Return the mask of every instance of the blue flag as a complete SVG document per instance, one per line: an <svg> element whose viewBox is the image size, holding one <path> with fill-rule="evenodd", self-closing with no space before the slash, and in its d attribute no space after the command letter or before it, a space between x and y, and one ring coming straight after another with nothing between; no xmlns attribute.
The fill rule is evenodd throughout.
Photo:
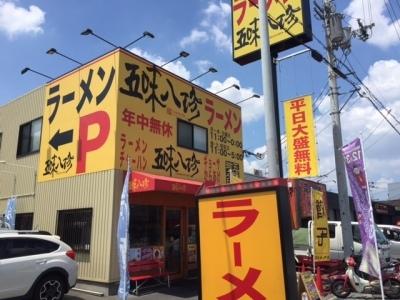
<svg viewBox="0 0 400 300"><path fill-rule="evenodd" d="M12 197L8 200L7 204L6 211L5 209L4 221L6 225L9 229L15 229L16 208L16 197Z"/></svg>
<svg viewBox="0 0 400 300"><path fill-rule="evenodd" d="M120 206L120 210L118 224L118 233L117 231L118 239L119 268L120 272L120 282L118 290L118 299L122 300L126 300L128 296L130 287L130 283L128 271L128 260L129 238L129 216L130 212L129 201L129 191L130 169L129 162L128 167L121 196Z"/></svg>

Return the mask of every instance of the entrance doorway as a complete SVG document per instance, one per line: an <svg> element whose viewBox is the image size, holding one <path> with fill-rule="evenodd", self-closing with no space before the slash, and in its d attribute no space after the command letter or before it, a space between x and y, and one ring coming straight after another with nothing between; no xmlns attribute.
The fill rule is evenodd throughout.
<svg viewBox="0 0 400 300"><path fill-rule="evenodd" d="M183 210L179 208L166 208L165 227L165 243L166 247L165 252L165 258L166 268L168 272L172 275L182 275L182 265L181 261L182 253L182 222Z"/></svg>

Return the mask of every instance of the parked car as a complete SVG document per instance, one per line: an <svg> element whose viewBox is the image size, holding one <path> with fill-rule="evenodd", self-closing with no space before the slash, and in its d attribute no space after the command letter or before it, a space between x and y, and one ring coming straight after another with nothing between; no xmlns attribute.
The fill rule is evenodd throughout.
<svg viewBox="0 0 400 300"><path fill-rule="evenodd" d="M306 256L313 253L313 221L308 221L308 228L301 228L296 230L292 230L292 232L295 255L300 256ZM344 255L342 235L342 229L341 222L337 221L328 221L330 240L330 258L334 260L344 260ZM377 227L375 231L378 245L380 259L383 266L387 265L390 261L390 246L389 242ZM353 240L354 256L361 256L362 248L359 226L358 222L351 222L353 235Z"/></svg>
<svg viewBox="0 0 400 300"><path fill-rule="evenodd" d="M390 244L390 255L392 259L395 259L400 260L400 226L382 224L378 224L378 226L382 231L386 238L389 240Z"/></svg>
<svg viewBox="0 0 400 300"><path fill-rule="evenodd" d="M60 300L76 284L78 267L75 260L76 254L68 245L61 241L58 237L45 232L35 231L0 230L0 299L23 298L37 300Z"/></svg>

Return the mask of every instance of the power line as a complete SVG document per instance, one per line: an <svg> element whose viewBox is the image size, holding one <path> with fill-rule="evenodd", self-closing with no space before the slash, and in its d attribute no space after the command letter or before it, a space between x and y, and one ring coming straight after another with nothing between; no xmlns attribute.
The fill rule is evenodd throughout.
<svg viewBox="0 0 400 300"><path fill-rule="evenodd" d="M396 15L394 10L390 2L390 0L388 6L387 2L388 1L384 0L384 3L387 10L389 14L391 20L393 24L393 26L396 32L398 38L400 41L400 35L398 31L396 26L397 24ZM390 5L393 11L393 16L391 9L390 10L389 6Z"/></svg>

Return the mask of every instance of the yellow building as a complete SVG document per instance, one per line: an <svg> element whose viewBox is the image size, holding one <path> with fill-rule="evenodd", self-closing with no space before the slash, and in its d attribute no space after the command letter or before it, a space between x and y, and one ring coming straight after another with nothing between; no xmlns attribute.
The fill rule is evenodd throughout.
<svg viewBox="0 0 400 300"><path fill-rule="evenodd" d="M131 221L130 226L130 260L147 260L155 257L165 260L168 271L176 277L186 277L197 269L196 254L196 215L194 195L202 184L228 184L231 178L243 178L243 165L241 112L239 107L123 49L116 49L1 107L0 114L0 212L4 211L7 200L13 194L17 194L17 228L25 229L36 228L57 234L77 251L80 286L90 285L91 290L113 293L119 280L116 235L120 198L128 161L133 171L130 182ZM178 241L179 246L173 254L170 246Z"/></svg>

